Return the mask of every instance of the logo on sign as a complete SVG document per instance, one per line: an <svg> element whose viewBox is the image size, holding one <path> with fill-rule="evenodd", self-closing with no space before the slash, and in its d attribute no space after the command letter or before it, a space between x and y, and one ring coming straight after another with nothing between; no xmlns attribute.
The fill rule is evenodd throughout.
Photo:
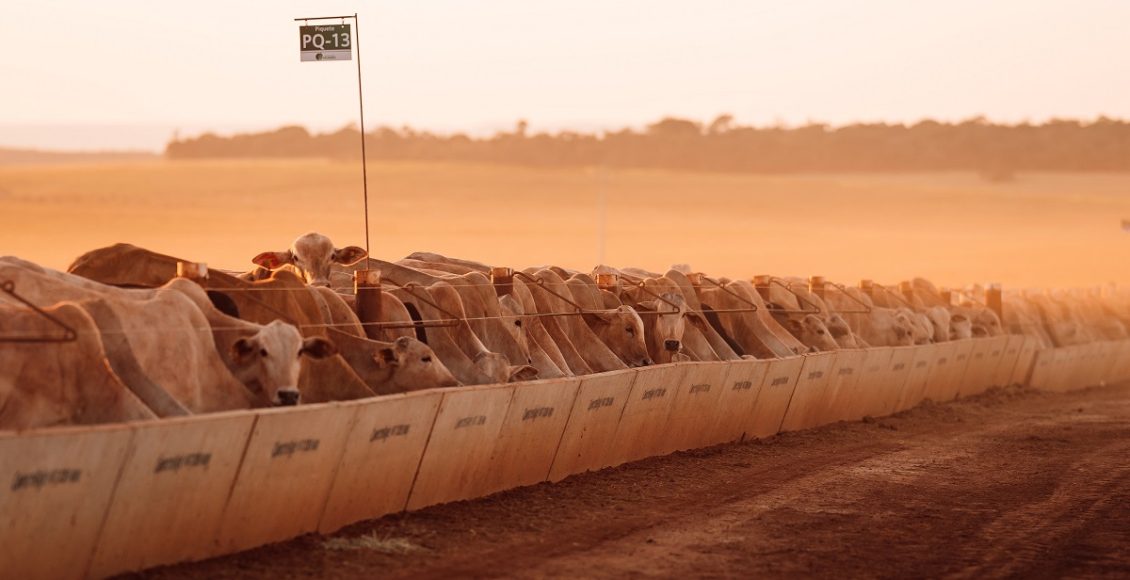
<svg viewBox="0 0 1130 580"><path fill-rule="evenodd" d="M554 411L554 407L538 407L525 410L522 419L523 421L541 418L547 418L552 416Z"/></svg>
<svg viewBox="0 0 1130 580"><path fill-rule="evenodd" d="M370 442L381 441L385 441L391 437L404 436L408 434L411 426L407 424L397 424L399 425L388 426L373 430L370 438Z"/></svg>
<svg viewBox="0 0 1130 580"><path fill-rule="evenodd" d="M609 407L613 405L614 401L614 397L605 397L591 400L588 406L589 411L596 410L605 407Z"/></svg>
<svg viewBox="0 0 1130 580"><path fill-rule="evenodd" d="M209 465L211 457L211 453L194 453L183 455L164 458L159 458L156 466L154 472L159 473L165 471L177 471L183 467L205 467Z"/></svg>
<svg viewBox="0 0 1130 580"><path fill-rule="evenodd" d="M16 473L11 488L12 491L17 491L27 487L39 489L47 485L56 485L76 483L80 480L81 474L81 470L73 469L57 469L55 470L43 470L30 473Z"/></svg>
<svg viewBox="0 0 1130 580"><path fill-rule="evenodd" d="M284 442L276 442L271 453L272 458L283 456L291 456L296 453L317 451L320 443L319 439L305 439L303 440Z"/></svg>
<svg viewBox="0 0 1130 580"><path fill-rule="evenodd" d="M466 417L458 420L455 426L455 429L484 425L487 421L487 417L482 415L478 416Z"/></svg>

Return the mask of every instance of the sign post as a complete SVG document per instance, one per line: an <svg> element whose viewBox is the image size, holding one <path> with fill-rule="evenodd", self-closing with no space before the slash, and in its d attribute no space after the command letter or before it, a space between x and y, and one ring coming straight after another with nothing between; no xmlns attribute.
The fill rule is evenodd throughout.
<svg viewBox="0 0 1130 580"><path fill-rule="evenodd" d="M352 50L356 47L362 161L365 229L365 245L367 257L370 252L369 214L367 184L367 166L360 50L359 43L359 19L357 13L353 15L326 17L296 18L295 21L304 23L299 27L300 47L300 61L307 62L342 61L352 60ZM341 24L331 25L309 24L310 21L324 21L327 20L340 20ZM351 25L344 23L345 19L353 19L352 31Z"/></svg>

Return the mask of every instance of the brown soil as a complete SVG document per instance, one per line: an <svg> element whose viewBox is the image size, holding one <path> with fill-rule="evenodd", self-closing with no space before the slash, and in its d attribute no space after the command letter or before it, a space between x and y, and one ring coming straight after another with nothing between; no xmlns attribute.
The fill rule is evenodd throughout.
<svg viewBox="0 0 1130 580"><path fill-rule="evenodd" d="M482 500L446 505L351 526L335 537L347 539L345 550L327 547L328 538L313 535L229 557L151 571L146 578L558 577L1130 577L1130 386L1124 385L1058 395L1015 389L998 389L976 398L946 405L926 404L900 415L668 456L496 495Z"/></svg>

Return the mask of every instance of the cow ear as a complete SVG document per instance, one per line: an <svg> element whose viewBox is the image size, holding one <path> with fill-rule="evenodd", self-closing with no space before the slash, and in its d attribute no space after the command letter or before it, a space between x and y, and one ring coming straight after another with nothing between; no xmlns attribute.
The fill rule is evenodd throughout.
<svg viewBox="0 0 1130 580"><path fill-rule="evenodd" d="M522 365L520 366L511 366L509 370L509 382L532 380L537 378L539 372L535 367L528 365Z"/></svg>
<svg viewBox="0 0 1130 580"><path fill-rule="evenodd" d="M248 361L258 349L258 345L256 340L252 338L238 338L233 344L231 348L231 356L234 361L241 364Z"/></svg>
<svg viewBox="0 0 1130 580"><path fill-rule="evenodd" d="M286 264L292 264L294 260L293 254L289 251L284 252L263 252L253 258L252 261L255 264L271 270L276 269Z"/></svg>
<svg viewBox="0 0 1130 580"><path fill-rule="evenodd" d="M395 353L392 348L382 348L374 353L373 358L380 366L398 366L399 361Z"/></svg>
<svg viewBox="0 0 1130 580"><path fill-rule="evenodd" d="M658 310L658 300L650 300L652 301L642 302L636 304L635 309L639 311L653 312Z"/></svg>
<svg viewBox="0 0 1130 580"><path fill-rule="evenodd" d="M700 312L688 311L685 314L685 318L695 327L701 330L703 330L709 325L705 318Z"/></svg>
<svg viewBox="0 0 1130 580"><path fill-rule="evenodd" d="M582 318L586 323L591 325L606 324L611 324L611 317L607 312L593 311L587 311L582 313Z"/></svg>
<svg viewBox="0 0 1130 580"><path fill-rule="evenodd" d="M338 264L347 265L352 265L362 260L367 256L367 252L362 248L355 246L350 246L340 249L335 249L332 256L332 260Z"/></svg>
<svg viewBox="0 0 1130 580"><path fill-rule="evenodd" d="M786 320L786 325L789 331L795 335L802 333L804 329L800 321L791 318Z"/></svg>
<svg viewBox="0 0 1130 580"><path fill-rule="evenodd" d="M413 339L405 336L401 336L394 341L394 345L397 350L402 351L406 351L412 343Z"/></svg>
<svg viewBox="0 0 1130 580"><path fill-rule="evenodd" d="M315 359L322 359L337 354L338 350L334 344L326 338L320 337L310 337L303 340L303 345L299 352L300 355L305 355Z"/></svg>

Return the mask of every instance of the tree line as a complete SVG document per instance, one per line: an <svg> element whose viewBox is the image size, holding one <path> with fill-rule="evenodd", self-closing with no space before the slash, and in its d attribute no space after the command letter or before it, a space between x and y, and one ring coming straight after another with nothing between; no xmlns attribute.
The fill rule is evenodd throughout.
<svg viewBox="0 0 1130 580"><path fill-rule="evenodd" d="M369 159L479 162L540 167L608 165L614 167L761 173L812 172L910 172L970 170L1003 180L1019 171L1097 172L1130 170L1130 122L1102 117L1094 121L1053 120L1040 124L996 124L979 117L956 123L926 120L913 124L856 124L834 127L824 124L810 124L794 128L741 126L730 115L722 115L708 123L667 117L640 130L627 129L597 133L567 131L530 133L526 121L519 121L513 129L478 138L459 133L446 135L404 128L381 127L365 135ZM170 141L164 154L172 159L283 157L359 159L359 132L351 126L329 133L311 133L302 127L290 126L271 131L221 136L210 134Z"/></svg>

